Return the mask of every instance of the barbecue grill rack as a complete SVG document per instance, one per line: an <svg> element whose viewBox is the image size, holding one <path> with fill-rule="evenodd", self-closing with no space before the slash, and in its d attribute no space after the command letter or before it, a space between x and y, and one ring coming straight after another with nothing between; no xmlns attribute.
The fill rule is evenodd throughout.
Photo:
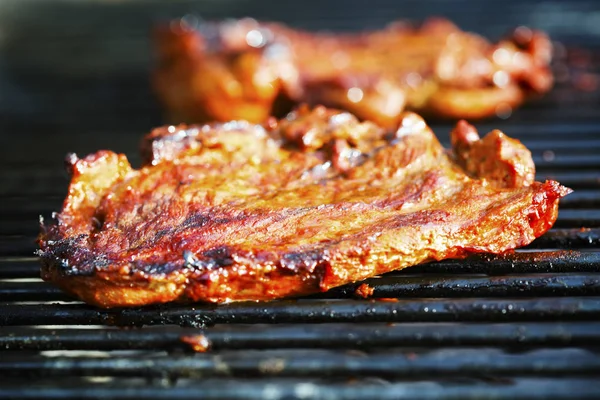
<svg viewBox="0 0 600 400"><path fill-rule="evenodd" d="M134 68L115 55L126 54L113 40L106 60L84 52L94 63L61 61L32 44L45 37L47 46L63 56L84 43L97 50L99 41L93 42L99 22L122 18L112 34L139 47L146 30L132 34L137 18L125 23L135 6L72 9L64 5L56 9L30 0L64 22L63 30L45 29L52 24L41 17L36 20L38 31L16 35L19 46L0 49L11 54L11 65L0 59L0 83L11 95L10 102L0 96L0 132L10 137L10 145L0 148L0 322L0 398L119 399L225 398L230 399L396 399L401 398L434 399L492 398L497 399L600 399L600 98L598 91L575 90L569 79L545 97L513 112L510 119L476 123L482 133L498 127L524 142L533 153L540 181L550 176L576 191L562 200L555 228L526 248L504 256L476 256L464 261L449 260L411 268L366 281L375 291L370 299L355 296L356 284L307 298L266 303L239 303L228 305L176 305L105 311L81 304L39 279L39 264L34 255L39 216L59 210L68 184L61 161L68 150L84 154L106 147L127 153L134 164L138 163L137 146L140 136L162 120L147 83L146 58L131 50L131 55L141 64ZM506 1L501 4L509 26L529 18L520 2ZM237 17L256 9L257 18L286 20L290 10L273 11L248 5ZM471 14L449 15L467 29L475 29ZM436 123L433 128L446 146L450 124ZM479 19L496 35L495 11ZM434 1L442 11L455 4L477 4L476 0L451 2ZM577 37L575 42L597 51L599 41ZM600 65L599 52L584 55L588 66ZM157 12L159 3L148 2L144 19ZM189 343L209 344L207 351L195 353ZM91 28L74 20L92 9L88 18ZM347 29L358 17L349 16L337 25ZM16 88L27 88L32 95L24 98ZM182 14L186 8L174 6L170 14ZM334 17L320 22L331 27ZM105 69L114 61L114 70ZM221 17L216 10L210 17Z"/></svg>

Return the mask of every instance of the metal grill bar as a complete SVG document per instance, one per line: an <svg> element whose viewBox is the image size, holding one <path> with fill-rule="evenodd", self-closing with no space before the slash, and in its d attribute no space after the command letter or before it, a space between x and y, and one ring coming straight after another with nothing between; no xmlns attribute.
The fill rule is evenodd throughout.
<svg viewBox="0 0 600 400"><path fill-rule="evenodd" d="M35 248L35 238L30 236L20 235L22 234L14 235L4 236L0 234L0 254L6 257L23 256L30 257L34 254Z"/></svg>
<svg viewBox="0 0 600 400"><path fill-rule="evenodd" d="M535 156L533 157L537 171L543 171L554 168L567 169L565 170L575 169L596 168L600 167L600 155L596 154L592 155L585 154L567 155L563 155L555 153L555 156L551 159Z"/></svg>
<svg viewBox="0 0 600 400"><path fill-rule="evenodd" d="M582 248L586 247L597 248L600 246L600 229L580 227L581 228L567 229L553 229L529 245L528 248Z"/></svg>
<svg viewBox="0 0 600 400"><path fill-rule="evenodd" d="M558 217L554 226L558 228L589 227L600 227L600 210L596 209L565 209L559 211Z"/></svg>
<svg viewBox="0 0 600 400"><path fill-rule="evenodd" d="M67 324L133 326L174 324L183 326L200 327L220 323L302 323L351 322L359 323L372 322L398 322L469 321L477 322L494 321L520 321L595 320L600 314L600 297L569 297L564 298L512 299L408 299L395 302L338 300L296 300L278 301L260 305L256 303L234 303L230 305L216 306L205 305L161 308L157 307L147 307L140 309L100 310L81 305L0 305L0 325L27 325L33 323L44 325Z"/></svg>
<svg viewBox="0 0 600 400"><path fill-rule="evenodd" d="M521 141L531 152L538 152L550 150L555 154L569 153L572 151L593 153L600 150L600 140L597 138L598 132L594 132L586 140L578 136L572 140L564 139L555 139L551 138L546 140L541 140L525 139ZM507 134L512 135L512 129L511 132L506 132Z"/></svg>
<svg viewBox="0 0 600 400"><path fill-rule="evenodd" d="M568 196L563 199L562 198L560 203L561 207L570 208L600 207L600 191L594 190L577 190Z"/></svg>
<svg viewBox="0 0 600 400"><path fill-rule="evenodd" d="M0 350L157 350L189 349L188 345L182 342L182 336L203 335L208 340L212 351L240 349L317 348L333 349L338 348L388 348L400 345L404 347L467 346L499 346L517 348L576 346L600 346L600 322L575 322L569 323L538 322L534 323L508 324L471 323L463 324L415 323L389 324L385 323L371 324L353 324L273 325L265 329L265 325L238 326L220 325L200 331L194 328L157 327L137 330L107 329L102 330L72 329L0 328Z"/></svg>
<svg viewBox="0 0 600 400"><path fill-rule="evenodd" d="M575 171L577 172L569 171L566 172L562 171L546 171L543 173L538 173L537 179L541 181L548 179L554 179L569 187L574 189L585 188L593 188L597 189L600 185L600 172L590 171Z"/></svg>
<svg viewBox="0 0 600 400"><path fill-rule="evenodd" d="M52 385L43 386L33 385L29 381L25 385L3 384L0 388L0 398L38 399L42 398L57 399L89 399L108 398L118 400L140 399L198 399L200 395L205 399L220 399L243 400L264 399L283 400L281 399L300 400L308 398L335 400L362 400L376 397L382 400L415 399L430 400L451 400L473 398L503 400L538 400L571 399L575 395L580 400L597 400L600 396L600 389L595 378L579 379L539 378L461 382L422 382L374 382L367 380L355 380L352 384L312 381L304 379L276 379L271 378L262 380L224 379L204 379L191 383L185 383L177 386L140 384L136 385L116 384L110 386L88 383L84 385L76 385L74 379L69 387Z"/></svg>
<svg viewBox="0 0 600 400"><path fill-rule="evenodd" d="M512 297L533 296L537 297L552 296L567 296L600 295L600 275L590 274L544 274L542 275L529 275L482 277L451 277L447 276L427 277L387 276L376 279L369 279L364 281L374 289L373 297L387 298L392 297L447 297ZM352 296L359 284L353 284L329 292L321 296L332 297L339 297ZM0 288L0 296L2 292Z"/></svg>
<svg viewBox="0 0 600 400"><path fill-rule="evenodd" d="M34 258L30 259L18 258L9 258L4 260L0 260L0 279L34 278L40 278L40 264L39 260Z"/></svg>
<svg viewBox="0 0 600 400"><path fill-rule="evenodd" d="M18 354L13 357L7 352L0 361L0 372L3 377L17 377L32 376L38 378L72 376L167 377L175 378L247 376L308 377L318 378L358 376L378 376L384 379L426 377L441 375L448 377L463 376L568 376L586 374L591 375L600 373L600 356L582 349L568 349L540 350L518 354L508 354L497 349L477 349L459 348L417 352L388 348L384 353L352 354L340 351L303 349L299 350L287 349L275 350L223 352L218 355L196 354L192 357L174 355L145 358L122 356L118 358L56 357L48 358Z"/></svg>
<svg viewBox="0 0 600 400"><path fill-rule="evenodd" d="M505 255L483 255L470 257L465 260L447 260L413 267L392 274L416 273L451 274L469 273L494 274L560 273L579 272L600 272L600 252L591 251L587 252L561 250L557 251L536 251L529 250ZM540 243L540 247L553 247ZM532 244L537 244L542 238Z"/></svg>
<svg viewBox="0 0 600 400"><path fill-rule="evenodd" d="M572 147L566 150L545 147L547 148L543 150L538 150L530 149L532 153L532 157L534 161L538 177L542 177L557 170L566 172L574 170L584 172L597 171L600 164L600 157L595 149L588 149ZM579 160L571 164L574 160Z"/></svg>

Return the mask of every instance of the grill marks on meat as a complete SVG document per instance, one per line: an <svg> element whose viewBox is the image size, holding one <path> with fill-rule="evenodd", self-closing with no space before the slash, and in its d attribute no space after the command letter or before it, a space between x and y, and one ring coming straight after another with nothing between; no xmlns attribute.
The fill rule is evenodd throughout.
<svg viewBox="0 0 600 400"><path fill-rule="evenodd" d="M159 28L156 35L156 45L159 62L153 81L158 94L174 120L193 122L242 119L260 123L295 103L322 104L347 110L361 118L389 127L396 127L404 108L451 118L478 118L490 116L518 105L530 94L548 92L553 81L549 66L552 51L549 39L542 33L521 27L494 45L476 34L464 32L447 20L438 18L427 20L420 28L398 21L381 30L356 34L331 34L302 32L279 24L261 23L248 19L218 23L203 23L197 28L181 23Z"/></svg>
<svg viewBox="0 0 600 400"><path fill-rule="evenodd" d="M453 153L444 149L420 116L405 113L397 130L389 131L369 122L360 122L351 114L319 107L298 109L282 121L270 121L267 128L242 122L196 126L164 127L154 131L144 139L145 166L134 171L124 156L104 150L81 159L68 157L72 180L64 206L55 223L44 227L39 239L43 277L83 300L102 307L131 306L174 301L210 301L265 300L312 293L431 260L458 258L477 252L499 253L527 244L548 230L556 219L559 199L571 191L554 181L534 182L531 155L523 145L496 130L480 140L474 128L461 121L452 133Z"/></svg>

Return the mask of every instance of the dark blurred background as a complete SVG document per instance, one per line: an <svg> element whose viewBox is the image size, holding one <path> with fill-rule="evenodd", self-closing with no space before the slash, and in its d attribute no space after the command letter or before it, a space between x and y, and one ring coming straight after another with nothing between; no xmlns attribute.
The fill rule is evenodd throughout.
<svg viewBox="0 0 600 400"><path fill-rule="evenodd" d="M515 26L525 25L547 31L556 41L594 53L600 46L600 1L580 0L571 1L475 0L313 0L291 1L225 0L130 0L126 1L110 0L0 0L0 129L3 144L0 148L3 160L16 168L31 164L60 166L65 152L74 151L83 154L103 148L125 151L136 158L134 151L139 138L152 127L162 123L161 112L150 89L148 76L152 63L152 50L149 35L153 24L189 14L206 19L251 16L258 19L283 21L297 27L310 29L351 30L380 28L394 19L421 20L432 15L446 16L464 29L477 32L495 40ZM596 115L588 108L570 107L560 112L580 124ZM511 123L527 123L533 106L513 112ZM560 107L561 96L549 96L546 102L556 101ZM547 118L555 118L555 112L549 112ZM489 121L491 125L504 121Z"/></svg>

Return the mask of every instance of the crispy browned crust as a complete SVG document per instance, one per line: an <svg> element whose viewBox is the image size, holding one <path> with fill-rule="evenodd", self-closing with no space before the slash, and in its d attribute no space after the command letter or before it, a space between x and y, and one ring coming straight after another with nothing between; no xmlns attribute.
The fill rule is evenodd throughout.
<svg viewBox="0 0 600 400"><path fill-rule="evenodd" d="M559 199L571 191L554 181L533 182L534 168L529 151L519 142L495 130L481 140L473 127L461 121L451 135L453 152L445 151L420 116L406 112L397 130L389 131L369 122L359 123L353 115L319 107L299 109L281 121L271 121L268 128L243 122L158 128L145 138L143 146L146 165L137 171L131 168L125 156L104 150L81 159L73 155L67 159L72 179L62 211L51 224L44 226L39 241L43 277L88 303L104 307L131 306L178 301L206 301L219 303L242 300L265 300L312 293L431 260L462 257L477 252L499 253L527 244L548 230L556 219Z"/></svg>
<svg viewBox="0 0 600 400"><path fill-rule="evenodd" d="M389 127L394 127L405 109L451 118L479 118L505 113L523 102L529 94L549 91L553 81L549 66L551 55L551 43L545 34L520 27L495 45L477 35L464 32L445 19L434 18L417 27L401 22L392 24L382 30L351 35L301 32L279 24L261 23L248 19L218 23L203 23L197 27L177 23L156 29L156 45L159 62L153 80L157 92L174 122L225 121L243 119L258 123L295 103L322 104L350 111L360 118Z"/></svg>

